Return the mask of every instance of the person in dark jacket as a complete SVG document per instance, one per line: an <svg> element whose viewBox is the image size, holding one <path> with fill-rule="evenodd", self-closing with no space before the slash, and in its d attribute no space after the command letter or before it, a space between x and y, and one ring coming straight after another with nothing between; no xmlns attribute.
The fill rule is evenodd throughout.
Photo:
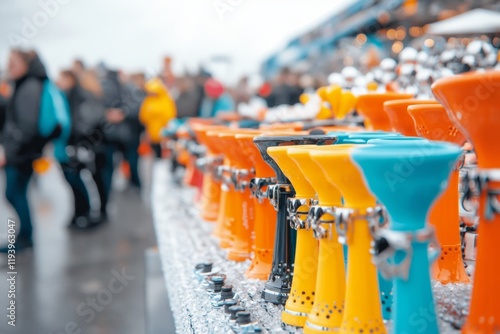
<svg viewBox="0 0 500 334"><path fill-rule="evenodd" d="M97 189L100 201L100 221L107 221L106 209L108 197L107 189L106 189L103 170L105 170L106 162L106 154L107 144L104 137L107 122L104 116L104 102L103 104L104 95L98 72L93 70L85 70L78 78L79 85L86 91L91 93L93 98L98 102L102 109L101 119L96 128L91 130L90 134L86 136L86 139L83 144L88 147L93 153L93 158L94 158L90 167L93 179Z"/></svg>
<svg viewBox="0 0 500 334"><path fill-rule="evenodd" d="M0 140L3 132L3 128L5 123L8 100L10 98L11 92L11 87L9 83L5 80L0 80ZM1 145L1 140L0 143Z"/></svg>
<svg viewBox="0 0 500 334"><path fill-rule="evenodd" d="M0 94L0 136L1 136L3 132L3 128L5 123L7 106L7 98L6 98Z"/></svg>
<svg viewBox="0 0 500 334"><path fill-rule="evenodd" d="M201 109L203 101L205 97L205 84L211 77L212 79L212 74L208 72L203 68L199 68L199 73L195 76L194 88L196 92L196 109L198 113L200 109Z"/></svg>
<svg viewBox="0 0 500 334"><path fill-rule="evenodd" d="M272 90L271 96L269 97L268 104L269 107L275 107L281 105L293 105L299 102L300 95L302 94L302 91L298 85L297 78L295 74L291 72L289 68L285 67L280 72L277 78L277 82L275 86Z"/></svg>
<svg viewBox="0 0 500 334"><path fill-rule="evenodd" d="M38 125L41 97L43 89L43 83L47 78L45 69L35 52L15 49L10 52L8 70L9 78L14 81L14 90L7 107L5 124L3 135L4 157L0 157L0 167L4 166L7 181L6 188L6 197L19 216L19 233L15 241L16 251L32 247L33 243L32 235L33 231L32 223L27 196L28 185L33 173L33 161L41 157L43 147L46 142L39 134ZM8 252L5 247L1 252Z"/></svg>
<svg viewBox="0 0 500 334"><path fill-rule="evenodd" d="M145 87L145 75L142 73L136 73L131 75L130 81L123 84L123 100L124 120L123 122L128 131L128 135L124 137L119 146L124 159L128 162L130 169L130 181L133 186L140 190L141 184L138 168L139 162L139 156L138 152L140 144L140 138L144 128L139 119L139 113L142 102L146 96Z"/></svg>
<svg viewBox="0 0 500 334"><path fill-rule="evenodd" d="M131 176L131 185L140 189L141 185L138 170L138 159L137 150L139 146L139 133L133 129L138 129L140 125L138 118L139 109L144 95L139 91L126 87L121 83L118 72L107 69L102 70L101 84L103 90L104 104L106 111L106 124L104 128L104 136L106 144L106 163L102 171L102 176L104 181L106 193L106 201L102 208L105 209L112 185L112 178L115 167L114 158L114 153L119 151L129 164Z"/></svg>
<svg viewBox="0 0 500 334"><path fill-rule="evenodd" d="M90 139L94 130L98 127L104 116L104 108L94 96L89 92L83 89L78 82L77 76L71 71L65 70L60 73L57 83L59 87L66 95L70 109L72 129L66 148L67 159L60 162L64 176L71 188L74 196L74 213L69 225L71 227L84 229L94 227L101 222L101 218L91 215L90 199L86 186L81 177L81 170L88 169L94 159L94 152L92 142Z"/></svg>
<svg viewBox="0 0 500 334"><path fill-rule="evenodd" d="M123 106L122 88L116 71L108 70L102 63L99 70L100 76L100 82L102 89L102 99L105 110L105 121L102 127L104 142L104 158L98 172L104 186L104 196L101 196L101 216L107 217L107 206L111 190L113 173L115 167L114 162L114 154L116 147L126 135L126 129L122 125L125 118L124 112L122 108Z"/></svg>
<svg viewBox="0 0 500 334"><path fill-rule="evenodd" d="M176 85L179 93L175 101L177 112L177 117L180 118L197 117L199 110L199 104L198 102L200 94L189 77L185 76L177 79Z"/></svg>

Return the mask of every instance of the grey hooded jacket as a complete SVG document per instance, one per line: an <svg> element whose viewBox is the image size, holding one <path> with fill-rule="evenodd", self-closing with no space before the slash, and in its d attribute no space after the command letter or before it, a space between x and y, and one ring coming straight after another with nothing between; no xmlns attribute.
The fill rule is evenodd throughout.
<svg viewBox="0 0 500 334"><path fill-rule="evenodd" d="M6 111L4 128L2 141L5 151L7 165L30 168L33 161L41 156L42 150L47 141L40 136L38 126L41 99L43 83L47 78L45 69L38 57L31 61L26 75L15 81L13 94L8 103Z"/></svg>

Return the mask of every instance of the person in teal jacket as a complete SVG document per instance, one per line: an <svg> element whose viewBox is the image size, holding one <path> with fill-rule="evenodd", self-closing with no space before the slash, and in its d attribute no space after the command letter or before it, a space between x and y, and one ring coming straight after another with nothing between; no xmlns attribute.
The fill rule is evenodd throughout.
<svg viewBox="0 0 500 334"><path fill-rule="evenodd" d="M203 118L209 118L216 117L219 113L228 112L234 111L235 107L234 102L232 98L225 90L222 84L216 80L212 79L208 79L204 86L205 95L200 108L199 116Z"/></svg>

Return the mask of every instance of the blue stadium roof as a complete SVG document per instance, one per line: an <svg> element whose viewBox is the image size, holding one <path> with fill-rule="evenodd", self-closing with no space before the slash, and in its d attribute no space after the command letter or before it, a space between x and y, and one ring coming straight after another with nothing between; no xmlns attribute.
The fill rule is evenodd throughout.
<svg viewBox="0 0 500 334"><path fill-rule="evenodd" d="M350 36L362 31L373 32L383 27L378 22L379 14L384 11L391 11L401 6L404 0L358 0L343 10L333 15L328 19L316 28L303 35L297 37L288 42L286 47L265 60L262 66L262 72L266 75L271 75L277 72L282 66L288 66L306 59L313 53L319 53L323 54L334 49L334 44L339 40L344 37Z"/></svg>

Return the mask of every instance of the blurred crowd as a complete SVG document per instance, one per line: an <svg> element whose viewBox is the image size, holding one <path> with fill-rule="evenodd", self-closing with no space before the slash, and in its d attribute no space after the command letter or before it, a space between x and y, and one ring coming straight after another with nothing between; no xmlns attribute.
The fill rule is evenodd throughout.
<svg viewBox="0 0 500 334"><path fill-rule="evenodd" d="M101 65L93 69L87 69L81 60L75 60L70 68L62 70L54 80L49 80L45 67L35 51L15 49L11 51L8 61L7 78L1 83L0 118L1 139L0 166L4 169L6 177L6 198L19 216L20 226L16 242L16 250L32 247L33 227L27 195L29 182L35 171L47 162L44 152L52 147L54 159L58 163L74 196L74 213L68 225L73 228L86 229L97 226L107 221L107 208L115 164L115 153L119 153L128 164L130 171L130 184L140 190L141 184L138 171L138 149L144 125L139 120L139 110L146 95L144 75L138 73L122 78L120 73ZM99 195L100 208L92 208L88 188L80 175L83 169L89 170ZM50 121L55 121L55 126L50 128ZM175 115L175 106L171 112Z"/></svg>
<svg viewBox="0 0 500 334"><path fill-rule="evenodd" d="M283 67L273 80L265 82L259 77L242 77L234 87L225 87L208 72L202 69L195 75L186 75L176 78L171 88L172 95L175 99L179 118L192 117L214 117L223 112L239 110L240 105L248 104L255 100L259 100L267 109L282 105L292 105L300 103L300 96L305 92L312 92L326 84L326 78L316 79L309 75Z"/></svg>
<svg viewBox="0 0 500 334"><path fill-rule="evenodd" d="M144 73L128 73L107 67L103 62L90 68L80 59L74 60L68 68L61 70L55 78L49 78L44 65L38 54L32 50L14 49L10 52L6 74L0 81L0 168L4 169L6 177L6 198L19 216L20 228L16 243L16 250L33 247L33 227L27 195L30 178L49 161L55 161L60 167L74 197L74 212L67 226L73 229L88 229L97 227L108 220L107 207L112 189L113 174L118 166L126 166L131 188L141 189L141 181L138 169L139 153L150 152L158 157L162 154L161 146L162 131L173 118L199 117L208 118L236 110L238 105L248 103L253 99L260 99L265 106L271 107L284 104L295 104L306 87L300 86L300 76L286 68L281 71L273 83L251 83L248 77L242 78L235 87L227 88L203 68L195 75L174 76L171 69L171 58L165 58L162 70L155 76L148 79ZM81 175L83 170L89 171L97 190L100 204L98 208L93 207L88 188ZM52 120L54 126L47 128ZM7 252L6 247L0 251Z"/></svg>

